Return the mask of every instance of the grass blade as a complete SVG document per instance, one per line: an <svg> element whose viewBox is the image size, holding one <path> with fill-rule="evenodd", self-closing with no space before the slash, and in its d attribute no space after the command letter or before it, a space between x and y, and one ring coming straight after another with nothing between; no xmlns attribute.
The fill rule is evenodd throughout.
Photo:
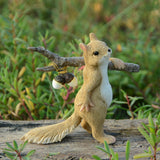
<svg viewBox="0 0 160 160"><path fill-rule="evenodd" d="M142 123L143 126L149 134L150 131L146 124Z"/></svg>
<svg viewBox="0 0 160 160"><path fill-rule="evenodd" d="M154 144L150 137L144 129L139 127L138 129L139 131L145 138L151 145L152 146L154 146Z"/></svg>
<svg viewBox="0 0 160 160"><path fill-rule="evenodd" d="M140 153L142 154L138 154L133 157L134 159L145 158L149 157L153 157L153 155L149 153Z"/></svg>
<svg viewBox="0 0 160 160"><path fill-rule="evenodd" d="M24 143L20 145L19 150L22 151L23 151L23 150L28 142L29 141L25 141Z"/></svg>
<svg viewBox="0 0 160 160"><path fill-rule="evenodd" d="M111 154L110 151L109 146L105 140L104 142L104 146L106 151L110 154Z"/></svg>
<svg viewBox="0 0 160 160"><path fill-rule="evenodd" d="M155 125L152 118L151 114L150 112L148 119L149 124L150 128L149 126L150 132L154 134L155 132Z"/></svg>
<svg viewBox="0 0 160 160"><path fill-rule="evenodd" d="M4 151L5 154L8 158L13 159L14 159L15 154L13 153L9 153L11 152Z"/></svg>
<svg viewBox="0 0 160 160"><path fill-rule="evenodd" d="M92 155L93 158L97 160L101 160L101 158L96 155Z"/></svg>
<svg viewBox="0 0 160 160"><path fill-rule="evenodd" d="M126 160L129 160L130 148L130 141L127 141L126 146L126 151L125 156L126 154Z"/></svg>
<svg viewBox="0 0 160 160"><path fill-rule="evenodd" d="M28 157L35 153L36 150L30 150L32 151L28 152L26 156Z"/></svg>
<svg viewBox="0 0 160 160"><path fill-rule="evenodd" d="M6 142L6 144L12 151L16 151L15 150L13 147L10 143Z"/></svg>
<svg viewBox="0 0 160 160"><path fill-rule="evenodd" d="M103 148L98 146L96 146L96 148L104 152L109 155L111 154Z"/></svg>
<svg viewBox="0 0 160 160"><path fill-rule="evenodd" d="M15 150L18 150L18 145L16 141L14 139L13 143L13 147L14 145Z"/></svg>

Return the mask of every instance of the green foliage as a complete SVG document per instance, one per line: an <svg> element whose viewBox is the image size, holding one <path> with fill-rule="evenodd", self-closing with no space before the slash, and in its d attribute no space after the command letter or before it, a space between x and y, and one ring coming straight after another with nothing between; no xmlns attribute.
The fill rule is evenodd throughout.
<svg viewBox="0 0 160 160"><path fill-rule="evenodd" d="M115 100L113 102L111 107L108 112L107 118L114 118L118 119L131 117L138 118L146 118L151 111L153 117L157 117L159 111L160 101L159 87L160 72L159 67L160 61L159 57L160 47L158 44L160 43L159 35L160 31L159 22L160 22L159 9L160 4L158 0L150 1L146 2L141 0L131 1L109 1L103 0L97 1L86 0L76 1L72 0L68 1L57 0L53 1L46 0L24 1L11 0L13 1L1 1L0 4L0 69L0 119L50 119L67 117L73 112L73 101L76 94L82 83L82 72L77 69L69 68L68 70L77 76L79 85L69 96L67 100L63 100L68 92L69 86L60 90L54 90L51 86L51 82L56 73L54 72L44 73L36 71L36 67L40 67L49 65L50 61L39 54L30 52L27 49L28 46L42 46L62 56L81 56L82 54L78 46L81 41L88 43L88 32L95 32L98 37L104 39L113 51L113 57L121 58L124 62L138 63L141 67L140 73L131 73L112 71L109 72L110 82L112 86ZM127 94L131 105L134 101L130 111L126 98L121 91L121 88Z"/></svg>
<svg viewBox="0 0 160 160"><path fill-rule="evenodd" d="M97 148L105 153L106 153L106 154L109 159L110 160L118 160L119 158L118 157L118 153L115 153L113 149L111 148L109 148L109 146L105 140L104 144L104 148L98 146L95 148ZM126 152L125 157L126 155L126 160L129 160L130 148L130 143L131 142L127 141L126 146ZM95 155L92 156L92 157L97 160L101 160L101 158L99 156Z"/></svg>
<svg viewBox="0 0 160 160"><path fill-rule="evenodd" d="M126 146L126 153L125 151L126 160L129 160L130 148L130 141L127 141Z"/></svg>
<svg viewBox="0 0 160 160"><path fill-rule="evenodd" d="M155 122L153 120L151 114L150 114L148 118L148 120L149 124L147 125L143 123L143 128L139 127L138 129L140 132L145 138L150 145L150 147L148 147L148 151L145 151L145 153L138 154L134 156L134 159L145 158L145 157L149 157L154 160L156 160L156 156L158 151L160 151L160 147L159 149L158 144L160 144L160 113L159 115Z"/></svg>
<svg viewBox="0 0 160 160"><path fill-rule="evenodd" d="M6 144L8 148L4 148L3 152L4 152L7 157L12 160L22 160L22 158L25 160L30 160L30 156L32 156L35 152L35 150L32 150L28 152L25 156L21 156L23 155L21 154L25 147L28 142L26 141L22 144L19 145L19 147L17 143L14 139L13 143L13 147L10 143L6 142Z"/></svg>
<svg viewBox="0 0 160 160"><path fill-rule="evenodd" d="M159 143L160 145L160 113L158 116L156 120L154 121L151 115L152 114L149 114L148 121L148 125L142 123L143 128L141 127L137 128L150 145L148 148L148 150L143 153L138 154L133 157L134 159L147 158L151 158L151 160L158 160L156 159L157 155L157 151L158 153L160 150ZM110 160L118 160L118 153L115 153L112 148L109 148L109 146L105 140L104 144L104 148L97 146L97 148L105 153L109 159ZM130 152L130 141L127 141L126 146L125 155L125 159L128 160L129 160ZM92 157L97 160L101 160L100 156L94 155Z"/></svg>

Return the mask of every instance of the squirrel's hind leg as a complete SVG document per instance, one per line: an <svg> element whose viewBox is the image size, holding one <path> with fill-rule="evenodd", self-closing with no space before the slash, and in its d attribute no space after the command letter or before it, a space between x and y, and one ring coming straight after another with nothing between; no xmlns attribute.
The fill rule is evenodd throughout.
<svg viewBox="0 0 160 160"><path fill-rule="evenodd" d="M91 126L92 135L98 142L103 143L104 143L105 140L108 144L112 144L116 142L116 138L113 136L104 134L103 126L104 122L103 115L102 117L98 119L97 117L97 120L94 116L90 116L90 121L88 121L90 128Z"/></svg>
<svg viewBox="0 0 160 160"><path fill-rule="evenodd" d="M83 119L81 123L81 125L86 131L87 129L87 132L91 134L92 132L90 125Z"/></svg>
<svg viewBox="0 0 160 160"><path fill-rule="evenodd" d="M99 124L97 125L92 125L92 135L98 142L103 143L104 143L105 140L108 144L112 144L116 142L116 138L113 136L104 134L103 127L103 125Z"/></svg>

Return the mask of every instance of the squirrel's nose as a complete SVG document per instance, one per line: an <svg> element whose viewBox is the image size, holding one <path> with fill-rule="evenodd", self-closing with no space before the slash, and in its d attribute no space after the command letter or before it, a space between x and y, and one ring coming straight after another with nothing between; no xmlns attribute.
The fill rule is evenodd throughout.
<svg viewBox="0 0 160 160"><path fill-rule="evenodd" d="M108 48L108 53L111 54L112 53L112 49L110 48Z"/></svg>

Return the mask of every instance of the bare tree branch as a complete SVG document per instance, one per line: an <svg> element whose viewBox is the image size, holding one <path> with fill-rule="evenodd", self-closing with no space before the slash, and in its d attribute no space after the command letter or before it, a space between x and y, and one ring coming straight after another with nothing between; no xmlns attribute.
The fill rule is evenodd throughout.
<svg viewBox="0 0 160 160"><path fill-rule="evenodd" d="M61 57L58 55L42 47L28 47L29 50L38 52L42 54L44 56L53 61L55 62L58 67L72 66L73 67L79 67L85 64L84 62L84 58L82 57ZM125 63L125 68L123 69L119 69L115 68L112 62L109 62L108 69L113 70L125 71L130 72L139 72L140 66L138 64L130 63ZM55 66L49 66L45 67L37 68L38 71L49 72L49 71L53 71L57 70L53 67Z"/></svg>

